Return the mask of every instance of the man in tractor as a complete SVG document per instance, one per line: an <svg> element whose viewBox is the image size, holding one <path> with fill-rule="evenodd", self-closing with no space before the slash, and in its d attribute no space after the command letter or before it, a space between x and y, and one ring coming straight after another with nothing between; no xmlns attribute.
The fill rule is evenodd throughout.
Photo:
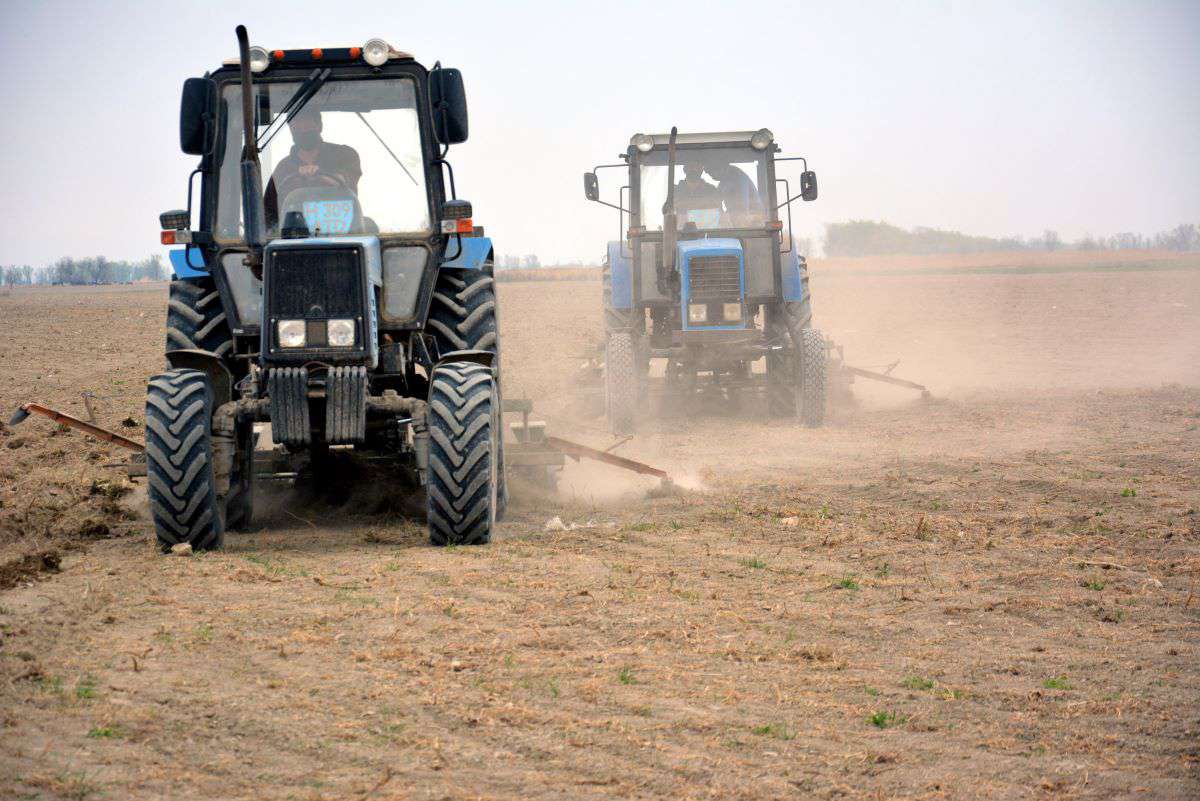
<svg viewBox="0 0 1200 801"><path fill-rule="evenodd" d="M685 228L717 228L720 224L721 198L716 186L703 179L705 168L700 161L688 161L683 166L685 178L675 186L675 205L681 227Z"/></svg>
<svg viewBox="0 0 1200 801"><path fill-rule="evenodd" d="M294 143L289 154L278 163L265 192L265 214L268 226L274 228L278 220L279 200L298 188L327 186L345 188L356 195L362 172L359 154L352 147L324 141L322 137L323 123L320 110L305 110L287 123Z"/></svg>
<svg viewBox="0 0 1200 801"><path fill-rule="evenodd" d="M719 161L706 166L705 172L718 182L717 191L729 219L729 224L735 227L751 227L764 223L763 210L758 191L753 182L745 172L737 166L723 161Z"/></svg>

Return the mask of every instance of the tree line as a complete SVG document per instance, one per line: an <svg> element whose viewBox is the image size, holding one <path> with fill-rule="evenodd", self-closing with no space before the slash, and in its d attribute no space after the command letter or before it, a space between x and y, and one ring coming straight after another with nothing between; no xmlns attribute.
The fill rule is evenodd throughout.
<svg viewBox="0 0 1200 801"><path fill-rule="evenodd" d="M1054 230L1046 230L1040 237L1024 238L1018 237L998 238L968 235L960 232L923 227L908 230L880 221L852 220L847 222L826 224L825 255L831 257L954 254L1018 250L1034 250L1055 251L1064 249L1091 250L1158 249L1182 252L1200 251L1200 227L1195 224L1183 224L1151 236L1131 233L1122 233L1107 237L1086 236L1076 242L1064 242Z"/></svg>
<svg viewBox="0 0 1200 801"><path fill-rule="evenodd" d="M7 286L40 284L45 285L88 285L126 283L147 280L155 281L164 279L169 275L160 255L155 254L139 261L111 260L101 256L79 259L64 257L49 265L39 268L23 265L0 266L0 283Z"/></svg>

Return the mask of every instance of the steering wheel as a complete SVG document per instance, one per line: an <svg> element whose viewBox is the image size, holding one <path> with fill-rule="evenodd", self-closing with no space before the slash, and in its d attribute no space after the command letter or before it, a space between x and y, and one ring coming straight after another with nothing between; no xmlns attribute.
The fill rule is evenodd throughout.
<svg viewBox="0 0 1200 801"><path fill-rule="evenodd" d="M296 190L306 188L325 188L330 187L344 190L350 194L354 194L346 179L339 174L322 172L318 170L310 174L293 173L280 182L277 191L279 197L286 197Z"/></svg>

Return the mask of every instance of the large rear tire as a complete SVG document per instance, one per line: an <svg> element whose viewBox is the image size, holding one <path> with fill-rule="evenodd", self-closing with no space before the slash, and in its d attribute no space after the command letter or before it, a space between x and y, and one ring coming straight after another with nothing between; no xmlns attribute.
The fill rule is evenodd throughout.
<svg viewBox="0 0 1200 801"><path fill-rule="evenodd" d="M825 420L827 392L826 386L827 354L824 339L818 330L804 327L801 331L799 346L800 353L799 372L800 383L799 390L800 420L807 427L820 427Z"/></svg>
<svg viewBox="0 0 1200 801"><path fill-rule="evenodd" d="M794 350L795 344L788 325L787 304L766 307L766 320L767 332L777 347L771 350L766 357L767 386L766 390L768 415L773 418L791 419L796 417L798 409L797 376L797 358ZM788 342L792 344L791 348L787 347Z"/></svg>
<svg viewBox="0 0 1200 801"><path fill-rule="evenodd" d="M169 292L166 343L166 351L191 349L208 351L225 358L232 353L233 341L227 318L214 282L211 278L171 281Z"/></svg>
<svg viewBox="0 0 1200 801"><path fill-rule="evenodd" d="M489 543L499 510L500 476L500 401L492 368L472 362L452 362L438 366L431 377L427 421L430 436L428 480L428 522L431 543L435 545L472 545Z"/></svg>
<svg viewBox="0 0 1200 801"><path fill-rule="evenodd" d="M146 451L150 506L155 525L157 540L164 553L178 543L188 543L196 550L218 549L223 545L224 523L222 511L215 489L211 432L212 390L203 372L187 369L173 369L150 378L147 389L146 422Z"/></svg>
<svg viewBox="0 0 1200 801"><path fill-rule="evenodd" d="M611 432L617 436L627 436L635 431L639 389L636 350L632 335L626 331L610 332L607 339L605 358L605 387L607 416Z"/></svg>
<svg viewBox="0 0 1200 801"><path fill-rule="evenodd" d="M602 268L602 304L605 328L606 333L617 331L628 331L631 326L631 315L629 311L615 309L612 305L612 275L611 266L606 258Z"/></svg>

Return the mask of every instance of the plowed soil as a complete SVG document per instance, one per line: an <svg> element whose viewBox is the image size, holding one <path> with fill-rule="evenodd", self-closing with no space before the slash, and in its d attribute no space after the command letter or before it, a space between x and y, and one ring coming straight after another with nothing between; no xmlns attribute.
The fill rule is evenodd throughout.
<svg viewBox="0 0 1200 801"><path fill-rule="evenodd" d="M731 412L667 410L616 452L669 469L682 490L663 494L654 480L569 463L556 496L516 481L513 512L489 547L429 548L422 521L399 515L387 481L351 488L342 501L315 500L286 485L262 488L255 531L228 535L226 551L184 558L159 556L145 515L144 486L122 478L123 452L35 417L0 434L0 798L338 799L691 798L1194 798L1200 795L1200 587L1200 268L1087 270L1074 263L1052 272L877 270L813 265L817 323L845 347L846 361L927 383L933 396L859 382L821 430L760 419L753 402ZM34 399L86 417L80 391L91 389L99 421L140 440L144 379L161 366L165 286L16 289L0 295L0 409ZM612 442L590 408L578 368L600 329L598 281L502 284L505 395L532 397L552 433L604 448Z"/></svg>

